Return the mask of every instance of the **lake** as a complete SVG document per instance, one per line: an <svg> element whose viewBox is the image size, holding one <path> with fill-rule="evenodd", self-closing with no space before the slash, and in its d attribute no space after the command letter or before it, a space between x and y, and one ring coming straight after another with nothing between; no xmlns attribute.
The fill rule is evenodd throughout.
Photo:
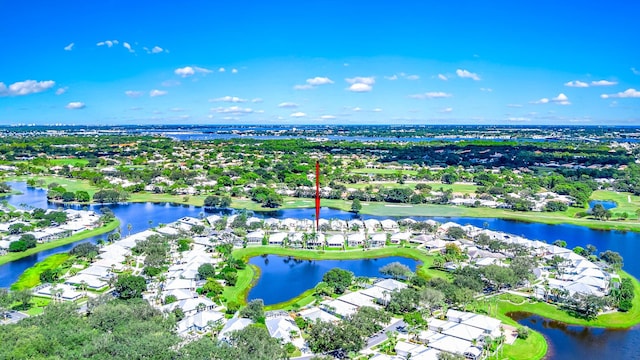
<svg viewBox="0 0 640 360"><path fill-rule="evenodd" d="M605 210L608 210L613 209L617 207L617 203L613 201L599 200L591 200L593 201L589 201L589 206L592 210L594 206L598 204L602 205Z"/></svg>
<svg viewBox="0 0 640 360"><path fill-rule="evenodd" d="M550 225L489 218L439 217L412 217L417 220L432 219L441 222L451 221L464 225L469 224L523 236L530 239L536 239L550 243L558 239L565 240L570 248L592 244L602 251L609 249L619 252L625 259L624 269L635 277L640 279L640 262L633 261L640 252L640 233L615 231L601 231L569 224ZM547 337L551 351L548 359L574 359L578 360L606 358L640 358L627 349L633 349L640 345L640 328L628 330L613 330L593 329L576 326L570 326L574 331L561 336L549 325L540 324L539 328L531 326L542 333ZM138 232L162 223L168 223L185 216L199 217L203 212L214 213L198 207L168 204L134 203L117 205L91 205L90 209L98 210L104 206L110 207L121 221L123 234L127 234L127 224L132 224L132 232ZM53 254L68 251L78 243L74 243L40 253L0 266L0 287L9 287L23 271ZM22 204L38 207L56 208L60 206L46 202L46 191L29 187L23 182L11 182L11 186L24 194L10 196L7 200L13 205L18 207ZM287 209L255 214L259 217L298 218L313 219L315 209ZM323 208L321 214L323 218L352 219L354 214L333 209ZM589 341L604 342L612 341L616 346L603 346L601 351L590 346ZM591 334L588 338L571 337L574 332ZM84 240L94 242L101 238L106 238L106 234ZM386 217L362 215L363 219L371 218L382 219ZM619 351L629 355L621 357L617 356ZM529 325L530 320L522 319L523 324ZM591 349L586 354L580 349Z"/></svg>
<svg viewBox="0 0 640 360"><path fill-rule="evenodd" d="M640 330L616 330L597 328L592 328L570 325L527 313L518 312L509 314L513 319L526 326L543 334L547 340L549 346L546 358L553 359L615 359L640 359L637 346L640 342Z"/></svg>
<svg viewBox="0 0 640 360"><path fill-rule="evenodd" d="M263 299L266 305L274 304L286 301L312 288L321 281L324 274L332 268L339 268L351 271L357 276L376 277L386 277L379 273L378 269L392 262L399 262L407 266L414 272L418 262L412 259L395 256L381 258L348 260L303 260L290 257L273 255L252 257L248 263L258 266L261 271L260 278L248 295L248 300Z"/></svg>

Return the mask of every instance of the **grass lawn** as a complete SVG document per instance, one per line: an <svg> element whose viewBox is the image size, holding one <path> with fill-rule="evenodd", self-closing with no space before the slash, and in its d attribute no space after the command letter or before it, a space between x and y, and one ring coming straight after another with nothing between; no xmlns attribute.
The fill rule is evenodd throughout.
<svg viewBox="0 0 640 360"><path fill-rule="evenodd" d="M79 166L83 166L88 164L88 160L84 159L79 159L63 158L61 159L50 159L49 162L51 165L56 166L71 165L76 167Z"/></svg>
<svg viewBox="0 0 640 360"><path fill-rule="evenodd" d="M275 304L265 306L265 311L278 310L293 310L298 309L307 305L315 301L314 289L312 288L293 298L287 301Z"/></svg>
<svg viewBox="0 0 640 360"><path fill-rule="evenodd" d="M397 174L399 173L405 175L416 175L418 171L414 170L409 170L387 169L383 168L379 169L370 169L365 168L361 169L353 169L349 172L356 174L381 174L385 175L392 174Z"/></svg>
<svg viewBox="0 0 640 360"><path fill-rule="evenodd" d="M94 236L106 233L115 229L120 225L120 220L115 219L110 222L98 228L83 231L66 238L56 240L42 244L37 244L35 248L29 249L23 252L11 253L0 256L0 265L25 257L29 256L42 251L52 249L57 247L75 242Z"/></svg>
<svg viewBox="0 0 640 360"><path fill-rule="evenodd" d="M439 277L449 279L448 273L430 268L433 262L433 256L414 248L389 247L364 251L362 250L332 251L293 249L271 246L256 246L234 250L233 256L246 261L253 257L268 254L290 256L302 259L323 260L342 260L386 257L391 256L400 256L409 258L422 262L417 267L417 273L421 276L426 278ZM235 287L225 287L223 297L228 301L235 301L241 304L245 304L247 295L252 285L259 279L260 273L259 268L249 265L247 268L238 272L238 281ZM305 292L297 297L282 303L269 306L274 309L291 308L295 302L303 306L314 301L310 293Z"/></svg>
<svg viewBox="0 0 640 360"><path fill-rule="evenodd" d="M10 286L12 290L20 290L32 288L40 284L40 276L44 271L57 268L72 256L67 253L62 253L60 254L55 254L46 258L45 260L38 263L24 271L16 282Z"/></svg>
<svg viewBox="0 0 640 360"><path fill-rule="evenodd" d="M623 193L611 191L602 190L594 191L590 199L595 200L607 201L607 200L616 202L617 206L616 208L611 209L611 212L618 213L627 212L631 218L637 218L636 212L640 207L640 196L636 196L629 193ZM631 202L628 201L630 197Z"/></svg>
<svg viewBox="0 0 640 360"><path fill-rule="evenodd" d="M65 188L67 190L73 192L79 191L81 190L86 191L92 196L98 189L90 184L89 180L85 180L71 179L62 177L52 176L19 176L17 177L11 177L6 179L6 181L23 181L25 182L30 179L41 180L45 182L44 188L46 188L49 184L54 182ZM75 160L73 159L60 159L63 160Z"/></svg>
<svg viewBox="0 0 640 360"><path fill-rule="evenodd" d="M516 305L505 302L499 302L499 314L506 316L510 312L526 312L535 314L550 319L574 325L609 328L629 328L640 323L640 282L625 272L620 272L621 277L629 277L633 281L635 294L632 309L628 312L615 312L601 315L593 320L588 320L574 317L565 311L557 308L556 306L542 302L530 303L525 303L521 305Z"/></svg>
<svg viewBox="0 0 640 360"><path fill-rule="evenodd" d="M258 267L249 264L246 268L238 271L238 278L235 286L225 286L222 296L227 303L232 301L242 305L246 304L246 299L249 291L254 283L259 277L260 271Z"/></svg>
<svg viewBox="0 0 640 360"><path fill-rule="evenodd" d="M499 356L489 357L489 359L511 359L515 360L528 359L535 360L542 359L546 354L548 347L547 343L543 335L534 331L530 331L530 335L526 340L518 339L511 345L503 345L503 349L499 352Z"/></svg>
<svg viewBox="0 0 640 360"><path fill-rule="evenodd" d="M31 302L31 306L25 313L29 314L31 316L39 315L43 313L46 306L48 306L51 301L49 298L39 297L33 297L32 301Z"/></svg>
<svg viewBox="0 0 640 360"><path fill-rule="evenodd" d="M185 203L185 195L158 194L145 192L135 193L130 194L129 202L141 202L164 203L172 203L190 205L199 206L203 206L206 196L186 196L187 200Z"/></svg>

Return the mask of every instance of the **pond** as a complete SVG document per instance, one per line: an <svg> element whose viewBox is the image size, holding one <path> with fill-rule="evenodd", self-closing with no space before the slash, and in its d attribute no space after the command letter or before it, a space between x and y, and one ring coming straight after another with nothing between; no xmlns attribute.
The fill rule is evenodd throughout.
<svg viewBox="0 0 640 360"><path fill-rule="evenodd" d="M526 326L543 334L547 340L549 346L546 358L553 359L571 360L602 359L636 359L640 358L637 347L640 342L640 330L616 330L597 328L591 328L571 325L523 312L518 312L508 314L520 324Z"/></svg>
<svg viewBox="0 0 640 360"><path fill-rule="evenodd" d="M417 260L395 256L380 258L349 260L304 260L291 257L272 255L252 257L248 263L258 266L261 272L259 279L248 295L248 299L262 299L266 305L275 304L289 300L312 288L321 281L324 274L332 268L339 268L351 271L357 276L376 277L385 277L378 272L381 267L393 262L399 262L409 267L412 271L416 271Z"/></svg>
<svg viewBox="0 0 640 360"><path fill-rule="evenodd" d="M603 200L593 200L589 201L589 206L592 210L594 206L598 204L602 205L605 210L608 210L613 209L617 207L617 203L615 201Z"/></svg>

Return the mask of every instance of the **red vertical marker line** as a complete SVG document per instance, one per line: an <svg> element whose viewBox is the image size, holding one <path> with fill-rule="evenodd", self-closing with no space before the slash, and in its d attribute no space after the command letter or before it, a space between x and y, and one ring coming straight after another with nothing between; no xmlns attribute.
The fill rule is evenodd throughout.
<svg viewBox="0 0 640 360"><path fill-rule="evenodd" d="M319 182L320 176L320 168L319 161L316 161L316 194L315 205L316 227L316 232L319 232L319 225L320 205L320 185L319 187L320 181Z"/></svg>

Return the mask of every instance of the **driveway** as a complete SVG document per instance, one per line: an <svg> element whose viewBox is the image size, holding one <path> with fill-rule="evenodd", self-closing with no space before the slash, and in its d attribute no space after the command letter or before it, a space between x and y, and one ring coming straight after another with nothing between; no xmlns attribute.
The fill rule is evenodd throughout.
<svg viewBox="0 0 640 360"><path fill-rule="evenodd" d="M399 329L406 328L407 324L401 319L392 323L388 326L373 336L368 339L366 344L365 349L368 349L379 344L383 342L388 338L386 334L389 331L394 331L399 332Z"/></svg>

